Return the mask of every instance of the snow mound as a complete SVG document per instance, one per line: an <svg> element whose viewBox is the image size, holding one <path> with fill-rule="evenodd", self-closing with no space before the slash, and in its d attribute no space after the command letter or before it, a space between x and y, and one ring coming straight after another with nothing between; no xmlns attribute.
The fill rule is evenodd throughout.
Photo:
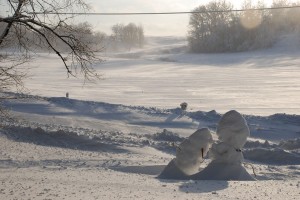
<svg viewBox="0 0 300 200"><path fill-rule="evenodd" d="M286 151L278 148L272 149L259 148L255 149L248 149L244 151L245 160L246 159L266 164L277 165L300 165L300 153Z"/></svg>
<svg viewBox="0 0 300 200"><path fill-rule="evenodd" d="M169 179L182 180L189 179L189 176L182 171L177 165L175 159L174 157L174 159L169 162L169 163L164 169L158 177L158 178L165 179Z"/></svg>
<svg viewBox="0 0 300 200"><path fill-rule="evenodd" d="M165 129L162 130L164 131L148 136L151 138L155 140L164 141L174 142L178 142L183 140L183 138L181 137L176 133L169 131Z"/></svg>
<svg viewBox="0 0 300 200"><path fill-rule="evenodd" d="M203 128L198 130L191 135L186 139L177 147L176 152L175 164L187 175L191 175L198 172L199 170L200 165L203 161L204 158L207 154L211 145L213 142L212 136L208 128Z"/></svg>
<svg viewBox="0 0 300 200"><path fill-rule="evenodd" d="M159 178L170 179L187 179L189 175L195 174L195 173L199 172L200 166L208 152L209 149L213 141L212 136L208 128L203 128L198 130L191 135L187 138L177 147L176 152L176 156L165 168L159 176Z"/></svg>
<svg viewBox="0 0 300 200"><path fill-rule="evenodd" d="M190 117L196 120L203 120L216 122L220 120L221 116L221 115L214 110L212 110L208 112L198 111L194 112L190 112L189 115Z"/></svg>
<svg viewBox="0 0 300 200"><path fill-rule="evenodd" d="M191 179L196 180L233 180L246 181L250 181L255 180L245 169L242 165L237 163L233 164L225 163L220 163L213 161L207 166L207 167L198 173L192 176L191 175Z"/></svg>
<svg viewBox="0 0 300 200"><path fill-rule="evenodd" d="M264 140L266 141L263 143L262 143L258 141L247 141L245 145L244 144L244 148L249 148L247 149L252 148L274 148L278 146L279 145L274 144L270 144L268 140Z"/></svg>
<svg viewBox="0 0 300 200"><path fill-rule="evenodd" d="M45 130L40 127L35 128L27 127L14 126L10 126L2 130L8 139L14 140L19 142L32 143L37 145L73 149L87 151L97 151L101 152L114 151L119 152L124 150L116 145L100 139L101 138L93 138L88 135L80 135L76 132L63 130L49 131Z"/></svg>
<svg viewBox="0 0 300 200"><path fill-rule="evenodd" d="M300 115L293 115L282 113L276 113L278 114L271 115L270 114L269 119L278 121L291 124L297 124L295 125L299 124L300 120Z"/></svg>
<svg viewBox="0 0 300 200"><path fill-rule="evenodd" d="M298 138L293 140L281 141L279 144L280 148L282 148L288 150L293 150L300 149L300 138Z"/></svg>

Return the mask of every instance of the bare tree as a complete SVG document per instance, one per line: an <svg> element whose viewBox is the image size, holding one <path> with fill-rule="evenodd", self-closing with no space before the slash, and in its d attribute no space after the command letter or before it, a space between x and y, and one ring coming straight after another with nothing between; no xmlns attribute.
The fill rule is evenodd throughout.
<svg viewBox="0 0 300 200"><path fill-rule="evenodd" d="M67 75L76 76L79 74L83 75L85 81L100 77L93 68L91 64L102 60L97 58L95 54L98 49L91 47L82 35L87 34L91 34L92 30L90 24L84 23L77 26L71 25L69 19L76 15L62 14L63 13L86 12L90 7L82 0L6 0L6 5L9 10L8 16L0 16L0 93L14 87L22 87L22 81L25 75L20 69L20 65L28 61L31 53L38 49L46 49L56 54L62 61L66 69ZM18 49L17 53L11 53L12 46ZM0 101L3 99L0 95ZM1 113L1 105L0 108Z"/></svg>
<svg viewBox="0 0 300 200"><path fill-rule="evenodd" d="M5 27L0 36L0 48L11 38L15 39L14 44L18 46L20 51L25 54L29 53L37 47L46 47L60 58L64 65L68 74L75 76L79 69L86 79L90 79L92 77L97 77L98 75L92 67L92 63L99 60L95 55L96 50L87 45L80 36L80 34L90 30L90 27L83 23L81 27L76 28L68 24L68 19L75 16L64 15L59 13L74 12L79 10L87 11L89 7L83 0L7 0L7 4L11 11L11 15L7 17L0 16L0 23L5 24ZM65 46L63 48L56 45L57 40Z"/></svg>
<svg viewBox="0 0 300 200"><path fill-rule="evenodd" d="M115 42L125 45L129 50L130 48L138 46L136 47L142 48L144 44L145 39L144 38L144 31L142 26L141 25L137 26L137 25L133 23L129 23L128 25L118 24L112 26L112 37Z"/></svg>
<svg viewBox="0 0 300 200"><path fill-rule="evenodd" d="M242 9L249 9L244 12L228 12L233 9L233 5L229 2L225 0L214 0L205 5L200 6L194 9L195 13L191 13L189 24L188 40L190 49L190 51L202 53L221 52L231 52L244 51L269 47L275 42L274 29L271 25L272 22L270 12L266 10L252 10L265 7L262 1L258 1L254 4L252 0L244 0Z"/></svg>
<svg viewBox="0 0 300 200"><path fill-rule="evenodd" d="M230 10L234 7L232 4L224 0L210 1L207 5L200 6L192 10L196 13L191 14L189 24L188 40L191 51L196 52L222 52L230 49L230 40L231 36L229 32L233 21L234 14L229 12L216 12L222 10Z"/></svg>

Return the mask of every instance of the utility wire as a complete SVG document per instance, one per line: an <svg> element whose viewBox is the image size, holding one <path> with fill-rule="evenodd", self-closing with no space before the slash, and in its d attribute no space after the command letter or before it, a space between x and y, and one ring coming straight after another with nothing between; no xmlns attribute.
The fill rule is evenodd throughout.
<svg viewBox="0 0 300 200"><path fill-rule="evenodd" d="M300 8L300 5L296 6L292 6L276 7L258 8L246 9L242 9L222 10L217 10L197 11L193 11L173 12L119 12L104 13L98 12L89 13L81 12L30 12L29 14L43 15L47 14L48 15L169 15L184 14L188 14L207 13L217 13L236 12L256 11L271 10L287 9Z"/></svg>

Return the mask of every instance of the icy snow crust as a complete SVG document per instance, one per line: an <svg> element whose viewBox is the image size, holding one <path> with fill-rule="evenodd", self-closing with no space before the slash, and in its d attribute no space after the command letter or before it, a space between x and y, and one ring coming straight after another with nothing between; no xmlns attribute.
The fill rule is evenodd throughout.
<svg viewBox="0 0 300 200"><path fill-rule="evenodd" d="M21 98L7 101L3 104L11 109L14 119L0 118L0 199L153 199L221 199L299 199L300 159L299 141L300 136L299 85L299 45L294 42L295 48L289 50L289 44L282 42L269 50L232 54L195 55L186 53L186 42L180 38L151 38L145 49L118 53L108 52L104 54L107 61L96 66L100 73L104 73L104 81L82 88L82 82L72 78L66 79L64 68L54 55L38 54L30 66L34 74L26 82L26 86L35 96L11 94L0 94ZM195 179L210 179L206 175L216 171L223 172L214 174L215 181L187 180L185 174L181 174L173 160L176 156L176 148L194 132L203 127L208 127L210 131L217 132L218 124L224 113L232 109L239 111L246 120L251 134L241 151L244 157L244 164L232 166L215 164L210 157L204 157L199 169L206 173L199 173ZM177 172L168 175L180 180L173 180L156 178L166 168L170 172ZM245 176L246 172L258 181L231 181L223 179L241 180ZM189 106L185 113L178 106L183 102L187 102ZM237 177L228 178L222 175L233 174L233 168ZM217 141L220 136L212 132L213 141ZM221 141L218 150L228 148ZM70 95L70 99L64 98L67 91Z"/></svg>

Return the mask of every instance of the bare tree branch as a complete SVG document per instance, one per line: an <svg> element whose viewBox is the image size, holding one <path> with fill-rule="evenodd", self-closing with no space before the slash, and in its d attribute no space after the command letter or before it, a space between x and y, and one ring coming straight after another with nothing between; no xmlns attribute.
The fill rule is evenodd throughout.
<svg viewBox="0 0 300 200"><path fill-rule="evenodd" d="M18 88L22 88L23 84L22 80L27 75L20 71L20 66L28 61L28 57L37 50L47 50L56 54L60 59L66 69L67 75L76 76L80 73L84 77L84 81L97 79L101 78L94 69L92 64L101 61L95 54L99 48L92 47L85 37L94 34L89 25L84 23L80 26L72 25L69 19L75 17L58 14L62 12L88 11L89 7L83 0L7 0L7 5L10 9L10 15L6 17L0 15L0 49L3 51L0 51L0 93L14 87ZM4 53L6 47L14 47L18 48L18 53L14 55L11 50L7 50L6 55ZM45 15L37 15L36 12L41 13ZM13 57L20 54L21 52L21 57ZM1 114L1 105L0 112Z"/></svg>
<svg viewBox="0 0 300 200"><path fill-rule="evenodd" d="M45 42L52 51L57 54L62 61L69 75L76 76L76 75L72 69L80 68L80 72L83 73L84 77L88 79L92 77L97 78L98 76L92 67L92 63L102 61L95 56L96 49L92 49L79 38L75 33L79 31L73 28L66 23L67 17L62 18L60 14L55 15L58 20L55 23L49 19L47 13L58 13L62 10L72 10L78 7L84 10L88 9L88 5L81 0L61 0L63 1L53 0L48 1L42 0L19 0L16 8L12 17L0 17L0 22L6 22L7 24L5 31L2 34L0 38L0 46L9 33L13 24L19 24L20 27L27 28L28 31L35 33L36 37L45 41ZM68 49L63 51L58 48L50 39L55 41L60 40ZM35 11L41 12L41 11L45 13L44 18L47 18L47 22L41 20L35 13ZM21 40L26 40L25 36L19 36L19 42L23 48L29 50L25 45L21 44ZM66 54L71 59L72 63L67 63L63 54ZM8 0L9 4L13 7L12 1ZM64 29L69 31L65 32L60 31Z"/></svg>

